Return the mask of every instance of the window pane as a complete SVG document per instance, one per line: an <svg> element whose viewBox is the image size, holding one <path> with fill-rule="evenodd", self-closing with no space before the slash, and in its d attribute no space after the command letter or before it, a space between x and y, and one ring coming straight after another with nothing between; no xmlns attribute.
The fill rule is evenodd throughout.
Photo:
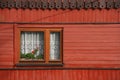
<svg viewBox="0 0 120 80"><path fill-rule="evenodd" d="M60 32L51 32L50 35L50 60L56 60L60 59Z"/></svg>
<svg viewBox="0 0 120 80"><path fill-rule="evenodd" d="M44 57L43 58L44 54L43 56L44 50L44 32L21 32L21 53L20 51L21 55L21 57L20 55L21 59L43 59Z"/></svg>

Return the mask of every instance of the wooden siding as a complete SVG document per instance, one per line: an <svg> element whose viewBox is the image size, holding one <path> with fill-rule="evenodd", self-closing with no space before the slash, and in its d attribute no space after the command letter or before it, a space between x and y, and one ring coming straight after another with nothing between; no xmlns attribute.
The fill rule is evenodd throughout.
<svg viewBox="0 0 120 80"><path fill-rule="evenodd" d="M120 80L120 71L116 70L13 70L15 71L9 70L1 70L0 73L0 78L2 78L2 80L49 80L47 79L52 80Z"/></svg>
<svg viewBox="0 0 120 80"><path fill-rule="evenodd" d="M77 24L75 25L66 25L68 26L62 25L56 25L56 26L65 28L64 29L63 36L63 58L64 64L63 68L78 68L82 67L84 68L88 67L97 68L105 68L103 67L110 68L120 68L120 36L119 38L120 32L120 25L112 24L100 24L94 25L96 24L90 25L86 24L82 25L81 24ZM0 9L0 68L15 68L14 61L14 24L4 24L1 22L41 22L61 22L59 23L64 22L70 23L74 22L79 23L77 22L84 23L120 23L120 9L112 9L108 10L104 9L100 10L98 9L94 10L90 9L86 10L40 10L33 9L33 10L28 9L24 10L20 9L16 10L17 9ZM88 70L78 69L74 70L70 69L72 70L0 70L0 79L5 80L49 80L47 79L54 80L120 80L120 70ZM47 25L42 25L43 28ZM51 25L52 28L55 25ZM35 26L37 24L33 25L31 26Z"/></svg>
<svg viewBox="0 0 120 80"><path fill-rule="evenodd" d="M64 66L62 67L114 67L120 67L120 53L119 55L120 49L120 36L119 38L120 33L120 29L119 25L118 25L112 24L114 25L48 25L20 25L18 26L29 27L63 27L63 60ZM1 66L0 67L13 67L14 65L14 59L15 61L14 54L16 54L14 51L14 39L13 25L5 25L1 24L0 31L1 35L0 33L1 44L3 44L0 49L1 54L0 59Z"/></svg>
<svg viewBox="0 0 120 80"><path fill-rule="evenodd" d="M119 36L120 34L120 30L119 26L117 27L113 27L115 26L114 24L112 28L111 26L106 26L100 25L102 26L96 26L95 28L95 25L87 26L82 26L81 24L81 27L74 27L76 26L64 28L64 58L64 62L67 66L67 64L71 65L69 64L76 66L73 64L79 65L79 66L83 64L94 64L98 67L100 67L99 63L100 64L102 65L116 64L120 64L119 59L120 53L119 55L120 49L120 40Z"/></svg>
<svg viewBox="0 0 120 80"><path fill-rule="evenodd" d="M96 10L91 9L83 10L85 9L77 10L68 10L70 9L66 10L41 10L31 9L33 10L27 9L17 9L19 10L13 9L0 9L0 22L95 22L93 23L100 22L120 22L120 9L105 9L99 10L101 9L94 9Z"/></svg>
<svg viewBox="0 0 120 80"><path fill-rule="evenodd" d="M13 54L14 56L13 45L13 25L4 24L0 24L0 67L12 67L13 65L13 56L14 58Z"/></svg>

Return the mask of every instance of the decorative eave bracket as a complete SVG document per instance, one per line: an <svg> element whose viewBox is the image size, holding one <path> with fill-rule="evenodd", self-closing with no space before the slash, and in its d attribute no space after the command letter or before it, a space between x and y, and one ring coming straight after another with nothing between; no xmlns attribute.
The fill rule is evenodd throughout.
<svg viewBox="0 0 120 80"><path fill-rule="evenodd" d="M31 9L35 8L36 9L83 9L81 8L87 9L91 8L96 9L96 8L100 9L105 8L109 9L114 8L120 8L120 0L0 0L0 8L4 9L5 8L10 8L8 9L13 8L20 9L18 8L27 9L27 8Z"/></svg>

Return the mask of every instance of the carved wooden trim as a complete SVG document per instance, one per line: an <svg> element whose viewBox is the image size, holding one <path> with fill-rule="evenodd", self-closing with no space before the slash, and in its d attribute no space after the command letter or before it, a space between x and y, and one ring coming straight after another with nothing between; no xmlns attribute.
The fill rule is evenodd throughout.
<svg viewBox="0 0 120 80"><path fill-rule="evenodd" d="M85 6L86 10L87 8L91 8L91 6L92 0L85 0Z"/></svg>
<svg viewBox="0 0 120 80"><path fill-rule="evenodd" d="M83 9L86 8L84 9L92 8L94 9L99 8L97 9L102 8L100 9L105 8L109 8L107 9L116 8L120 8L120 0L0 0L0 8L4 9L5 8L9 8L9 9L13 8L20 9L18 8L28 9L26 8L33 9Z"/></svg>
<svg viewBox="0 0 120 80"><path fill-rule="evenodd" d="M114 6L114 0L111 0L107 1L107 6L105 7L109 8L113 8Z"/></svg>
<svg viewBox="0 0 120 80"><path fill-rule="evenodd" d="M99 0L100 2L100 6L99 4L100 8L106 8L106 0Z"/></svg>
<svg viewBox="0 0 120 80"><path fill-rule="evenodd" d="M98 8L99 8L99 1L97 0L93 0L92 3L92 8L95 8L93 9Z"/></svg>
<svg viewBox="0 0 120 80"><path fill-rule="evenodd" d="M116 0L115 3L115 8L120 8L120 0Z"/></svg>
<svg viewBox="0 0 120 80"><path fill-rule="evenodd" d="M84 0L78 0L77 3L77 9L81 9L84 8Z"/></svg>

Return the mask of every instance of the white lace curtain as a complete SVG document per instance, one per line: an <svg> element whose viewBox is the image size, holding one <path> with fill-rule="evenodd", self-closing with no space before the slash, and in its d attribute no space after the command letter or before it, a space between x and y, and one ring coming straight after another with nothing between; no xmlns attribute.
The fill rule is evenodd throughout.
<svg viewBox="0 0 120 80"><path fill-rule="evenodd" d="M22 32L21 35L21 53L24 54L32 53L32 51L35 51L33 50L38 49L37 53L34 55L37 56L41 54L43 54L44 46L44 33L42 32Z"/></svg>
<svg viewBox="0 0 120 80"><path fill-rule="evenodd" d="M42 32L21 32L21 54L25 54L32 53L33 50L38 49L37 54L34 55L37 56L44 53L44 33ZM53 60L60 59L60 33L58 32L51 32L50 35L50 54L49 52L50 56L50 60Z"/></svg>
<svg viewBox="0 0 120 80"><path fill-rule="evenodd" d="M58 32L51 32L50 37L50 58L51 60L55 60L60 59L60 33Z"/></svg>

